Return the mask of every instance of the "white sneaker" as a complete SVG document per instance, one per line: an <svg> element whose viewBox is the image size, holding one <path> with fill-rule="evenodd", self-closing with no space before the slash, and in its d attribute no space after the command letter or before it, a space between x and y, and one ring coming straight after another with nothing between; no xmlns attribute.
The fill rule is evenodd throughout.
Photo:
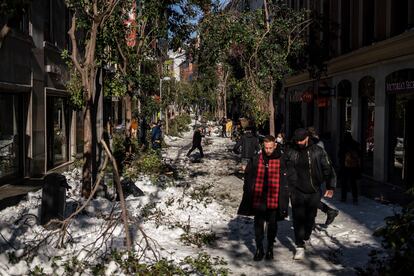
<svg viewBox="0 0 414 276"><path fill-rule="evenodd" d="M305 248L303 247L296 247L296 251L294 256L293 259L296 260L302 260L304 258L305 254Z"/></svg>
<svg viewBox="0 0 414 276"><path fill-rule="evenodd" d="M304 241L305 242L305 246L308 247L314 247L318 245L319 241L317 238L311 236L309 239Z"/></svg>

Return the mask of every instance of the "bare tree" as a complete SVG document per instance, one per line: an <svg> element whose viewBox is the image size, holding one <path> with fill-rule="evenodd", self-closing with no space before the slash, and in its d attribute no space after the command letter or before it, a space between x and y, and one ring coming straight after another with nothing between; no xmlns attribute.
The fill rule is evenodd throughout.
<svg viewBox="0 0 414 276"><path fill-rule="evenodd" d="M92 110L97 107L98 102L94 97L96 85L95 85L99 69L96 56L97 46L97 37L102 30L105 23L111 15L118 4L120 0L94 0L86 2L72 0L74 1L67 1L68 7L73 10L72 22L71 27L68 33L70 37L72 46L72 51L70 57L76 70L80 75L83 88L85 104L84 111L84 145L83 154L84 162L82 174L82 195L87 198L90 194L92 187L92 174L93 148L93 133L92 129L96 126L92 126ZM79 51L78 44L79 40L78 23L79 20L86 21L88 28L83 30L83 35L86 35L85 50Z"/></svg>

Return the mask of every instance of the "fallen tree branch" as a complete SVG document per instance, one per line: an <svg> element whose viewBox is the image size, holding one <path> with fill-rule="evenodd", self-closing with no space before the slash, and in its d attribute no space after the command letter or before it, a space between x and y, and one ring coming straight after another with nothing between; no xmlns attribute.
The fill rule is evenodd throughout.
<svg viewBox="0 0 414 276"><path fill-rule="evenodd" d="M86 207L97 191L100 183L103 177L103 173L108 163L109 158L110 157L106 156L100 173L97 178L95 186L93 190L90 194L87 200L73 213L67 218L63 221L54 219L54 220L49 221L45 226L45 228L55 223L61 224L61 236L59 240L58 241L58 245L63 246L65 235L72 219L77 215Z"/></svg>
<svg viewBox="0 0 414 276"><path fill-rule="evenodd" d="M115 181L117 186L122 212L122 217L124 225L126 238L126 245L128 250L130 251L132 247L132 245L128 224L128 215L125 200L123 193L122 186L121 187L119 172L116 160L109 149L106 143L103 139L101 139L101 143L108 157L111 159L114 171Z"/></svg>

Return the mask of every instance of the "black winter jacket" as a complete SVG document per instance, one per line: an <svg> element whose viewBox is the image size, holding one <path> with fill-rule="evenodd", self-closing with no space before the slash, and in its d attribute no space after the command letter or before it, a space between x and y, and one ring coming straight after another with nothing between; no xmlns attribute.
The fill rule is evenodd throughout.
<svg viewBox="0 0 414 276"><path fill-rule="evenodd" d="M241 149L241 158L246 158L251 159L260 149L259 139L250 132L246 132L239 140L234 147L233 150L236 154L240 153L240 147Z"/></svg>
<svg viewBox="0 0 414 276"><path fill-rule="evenodd" d="M334 181L335 177L332 165L324 149L315 144L309 139L309 144L307 148L303 149L308 157L310 172L311 177L310 177L309 181L303 181L306 183L299 183L298 178L298 171L296 168L297 164L298 166L300 154L299 149L291 147L286 153L287 164L288 168L288 174L289 186L291 190L295 188L303 192L307 193L310 191L319 192L321 188L321 184L325 182L328 190L334 189L336 186L336 181ZM306 185L310 185L309 187Z"/></svg>
<svg viewBox="0 0 414 276"><path fill-rule="evenodd" d="M253 209L253 194L257 173L258 164L259 160L259 155L255 155L251 161L247 165L245 170L245 174L243 190L243 196L237 213L238 215L253 216L255 215L255 211ZM285 160L281 152L279 147L275 150L275 154L280 160L280 184L278 204L278 215L277 219L282 220L287 217L288 212L289 198L289 190L287 176L287 169Z"/></svg>
<svg viewBox="0 0 414 276"><path fill-rule="evenodd" d="M194 133L193 135L193 139L192 142L194 146L200 146L202 141L202 135L200 131L200 130L197 129Z"/></svg>

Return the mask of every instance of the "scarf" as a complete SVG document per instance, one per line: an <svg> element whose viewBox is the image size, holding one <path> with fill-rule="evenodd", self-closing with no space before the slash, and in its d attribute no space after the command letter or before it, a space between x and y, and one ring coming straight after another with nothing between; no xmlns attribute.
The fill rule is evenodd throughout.
<svg viewBox="0 0 414 276"><path fill-rule="evenodd" d="M266 204L267 209L276 209L278 206L278 202L280 186L280 159L268 159L268 174ZM263 203L264 196L262 195L264 187L265 177L265 165L263 157L263 154L260 154L258 163L257 174L253 194L253 208L258 210Z"/></svg>

